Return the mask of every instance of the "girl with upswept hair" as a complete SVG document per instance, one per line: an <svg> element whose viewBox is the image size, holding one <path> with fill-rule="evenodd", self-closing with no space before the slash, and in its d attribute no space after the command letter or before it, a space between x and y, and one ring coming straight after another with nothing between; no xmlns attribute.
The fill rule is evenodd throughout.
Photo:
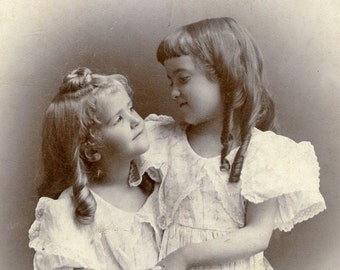
<svg viewBox="0 0 340 270"><path fill-rule="evenodd" d="M155 216L157 212L157 185L146 174L138 170L133 160L148 149L149 143L142 119L133 108L131 99L132 91L125 77L119 74L108 75L94 74L87 68L78 68L66 75L57 94L46 111L43 129L42 157L43 161L43 182L37 191L41 197L36 208L36 218L29 231L29 246L35 250L34 269L87 269L118 270L148 269L156 264L159 251L160 232L156 225ZM136 181L141 184L137 187L132 184Z"/></svg>

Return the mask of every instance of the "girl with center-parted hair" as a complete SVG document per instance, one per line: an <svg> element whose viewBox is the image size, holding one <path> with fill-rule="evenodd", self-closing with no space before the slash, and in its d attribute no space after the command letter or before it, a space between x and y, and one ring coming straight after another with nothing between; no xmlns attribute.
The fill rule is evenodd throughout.
<svg viewBox="0 0 340 270"><path fill-rule="evenodd" d="M43 182L38 190L41 197L36 208L36 218L29 231L29 246L35 250L34 261L34 269L100 269L104 270L125 269L148 269L156 264L159 251L160 235L154 219L157 208L156 198L158 187L146 174L138 171L132 160L148 150L149 144L143 121L133 108L131 97L132 92L125 77L119 74L107 75L92 74L88 68L79 68L66 75L59 91L47 109L43 129L42 157L43 161ZM138 188L129 184L136 181L142 182Z"/></svg>

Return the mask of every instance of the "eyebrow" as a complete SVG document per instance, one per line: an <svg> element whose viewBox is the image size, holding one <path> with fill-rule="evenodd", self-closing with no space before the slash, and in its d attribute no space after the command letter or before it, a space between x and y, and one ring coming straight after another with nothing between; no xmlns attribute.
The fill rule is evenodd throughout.
<svg viewBox="0 0 340 270"><path fill-rule="evenodd" d="M112 116L112 117L107 120L109 121L106 121L105 125L106 125L110 124L113 119L118 115L121 113L122 109L121 109L116 113ZM133 105L131 98L127 104L127 108L128 107L132 106L132 103Z"/></svg>
<svg viewBox="0 0 340 270"><path fill-rule="evenodd" d="M176 76L178 73L183 72L189 72L187 69L183 68L177 68L179 69L175 69L172 73L173 76ZM171 78L169 74L167 74L167 77L170 79Z"/></svg>

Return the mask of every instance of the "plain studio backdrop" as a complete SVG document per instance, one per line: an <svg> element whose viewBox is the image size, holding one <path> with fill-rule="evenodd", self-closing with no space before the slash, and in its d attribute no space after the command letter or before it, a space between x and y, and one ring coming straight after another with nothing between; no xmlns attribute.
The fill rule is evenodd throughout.
<svg viewBox="0 0 340 270"><path fill-rule="evenodd" d="M58 1L8 1L0 0L0 117L1 121L0 144L0 236L0 269L32 269L33 251L28 248L28 230L34 219L34 209L38 199L34 191L39 183L41 124L46 107L55 94L64 74L78 66L86 66L97 72L108 73L118 72L127 75L135 91L135 107L143 117L152 112L175 115L177 107L170 101L168 84L163 67L155 60L156 49L161 38L179 26L205 18L225 16L233 17L249 29L263 51L268 81L276 102L282 134L288 136L297 141L308 140L314 144L321 169L321 191L326 200L327 210L314 218L297 226L289 233L275 232L266 255L276 270L335 270L340 264L340 210L339 148L340 54L340 2L336 0L295 1L263 0L222 0L218 1L188 0L152 0Z"/></svg>

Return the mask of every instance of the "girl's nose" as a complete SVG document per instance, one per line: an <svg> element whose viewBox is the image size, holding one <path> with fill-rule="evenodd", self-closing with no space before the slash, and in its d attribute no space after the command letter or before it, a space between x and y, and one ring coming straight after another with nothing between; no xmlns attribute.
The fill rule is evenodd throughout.
<svg viewBox="0 0 340 270"><path fill-rule="evenodd" d="M133 113L135 114L131 115L130 125L131 129L133 129L139 125L142 120L142 119L137 113Z"/></svg>
<svg viewBox="0 0 340 270"><path fill-rule="evenodd" d="M175 100L180 96L180 92L178 88L178 87L173 86L171 92L171 98Z"/></svg>

